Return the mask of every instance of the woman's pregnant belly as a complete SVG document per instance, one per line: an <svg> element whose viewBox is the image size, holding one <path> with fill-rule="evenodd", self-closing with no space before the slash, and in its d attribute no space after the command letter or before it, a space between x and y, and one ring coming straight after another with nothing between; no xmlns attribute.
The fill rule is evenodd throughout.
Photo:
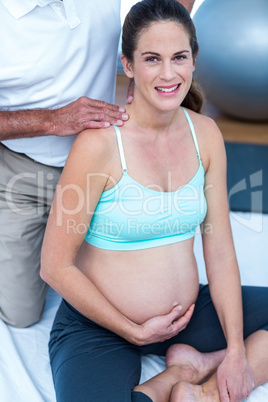
<svg viewBox="0 0 268 402"><path fill-rule="evenodd" d="M198 293L199 283L196 263L192 248L193 240L189 239L181 243L151 249L123 252L102 250L88 245L82 247L77 263L80 268L96 286L115 308L132 321L140 324L152 317L169 313L174 306L180 304L182 307L181 316L191 304L195 302Z"/></svg>

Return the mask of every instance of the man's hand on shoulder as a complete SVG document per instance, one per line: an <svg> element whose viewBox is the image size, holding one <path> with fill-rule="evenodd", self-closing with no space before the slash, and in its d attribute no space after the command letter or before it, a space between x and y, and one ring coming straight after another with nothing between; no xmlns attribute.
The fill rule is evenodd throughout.
<svg viewBox="0 0 268 402"><path fill-rule="evenodd" d="M129 117L124 108L101 101L95 100L85 97L80 97L79 99L61 108L53 110L52 121L54 128L53 130L55 135L64 136L72 135L80 132L86 129L101 128L105 128L113 125L122 126L123 124Z"/></svg>
<svg viewBox="0 0 268 402"><path fill-rule="evenodd" d="M38 109L10 111L0 111L0 141L12 139L45 136L54 135L63 137L77 134L86 129L101 128L106 128L112 125L122 126L124 121L128 121L129 117L124 108L101 101L92 99L85 97L80 98L63 107L56 109Z"/></svg>

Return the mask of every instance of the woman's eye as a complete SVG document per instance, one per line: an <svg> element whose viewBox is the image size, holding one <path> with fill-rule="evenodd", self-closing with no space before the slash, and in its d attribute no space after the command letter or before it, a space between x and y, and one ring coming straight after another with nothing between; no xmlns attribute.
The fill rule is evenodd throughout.
<svg viewBox="0 0 268 402"><path fill-rule="evenodd" d="M180 56L177 56L176 55L175 60L181 61L187 58L186 57L185 55L178 55Z"/></svg>
<svg viewBox="0 0 268 402"><path fill-rule="evenodd" d="M153 57L148 57L146 58L146 62L156 62L158 60L157 57L151 56Z"/></svg>

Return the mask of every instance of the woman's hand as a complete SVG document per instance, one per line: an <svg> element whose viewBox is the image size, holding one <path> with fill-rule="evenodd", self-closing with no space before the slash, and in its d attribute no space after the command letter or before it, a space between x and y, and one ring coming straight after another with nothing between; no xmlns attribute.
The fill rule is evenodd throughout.
<svg viewBox="0 0 268 402"><path fill-rule="evenodd" d="M139 326L140 332L138 339L136 343L140 346L153 343L162 342L175 336L184 329L185 329L189 322L193 313L194 309L194 304L192 304L183 316L180 316L182 307L180 306L175 306L169 314L154 317L149 319Z"/></svg>
<svg viewBox="0 0 268 402"><path fill-rule="evenodd" d="M227 352L226 357L220 365L217 371L217 383L219 391L220 397L221 402L239 402L243 400L250 395L254 387L254 381L252 371L249 365L244 351L238 350L240 351Z"/></svg>

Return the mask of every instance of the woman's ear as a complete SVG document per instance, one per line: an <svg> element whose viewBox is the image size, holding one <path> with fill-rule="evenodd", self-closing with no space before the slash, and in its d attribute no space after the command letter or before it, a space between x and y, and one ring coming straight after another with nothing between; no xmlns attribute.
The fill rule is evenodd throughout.
<svg viewBox="0 0 268 402"><path fill-rule="evenodd" d="M134 76L132 68L132 65L125 56L125 55L122 54L120 58L123 66L124 71L127 76L127 77L131 78L135 77Z"/></svg>

